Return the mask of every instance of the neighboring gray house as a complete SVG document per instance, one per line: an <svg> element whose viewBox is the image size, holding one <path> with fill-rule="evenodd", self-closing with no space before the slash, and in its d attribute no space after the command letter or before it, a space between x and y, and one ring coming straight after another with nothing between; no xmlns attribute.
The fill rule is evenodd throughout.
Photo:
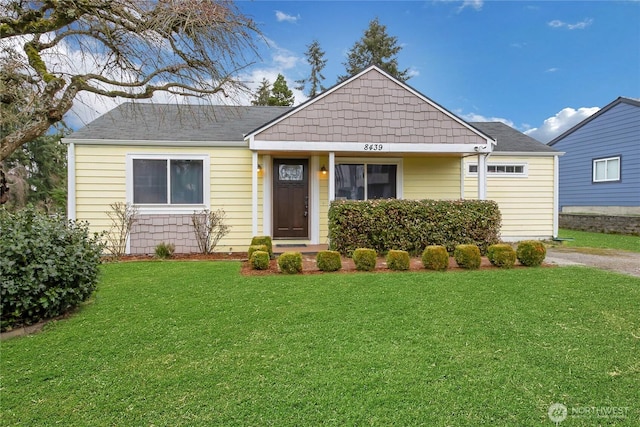
<svg viewBox="0 0 640 427"><path fill-rule="evenodd" d="M566 153L560 160L559 175L559 207L562 213L584 213L617 215L640 214L640 100L620 97L548 143L553 148Z"/></svg>

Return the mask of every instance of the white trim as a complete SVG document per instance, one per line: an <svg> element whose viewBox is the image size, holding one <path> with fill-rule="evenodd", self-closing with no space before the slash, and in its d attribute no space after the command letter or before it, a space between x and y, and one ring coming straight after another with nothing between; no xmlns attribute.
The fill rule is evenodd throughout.
<svg viewBox="0 0 640 427"><path fill-rule="evenodd" d="M600 158L596 158L592 160L592 180L594 183L607 182L617 182L621 181L621 156L611 156L613 157ZM613 160L617 160L618 164L617 171L617 177L614 179L608 178L608 163ZM604 162L605 166L605 179L596 179L596 163L600 162Z"/></svg>
<svg viewBox="0 0 640 427"><path fill-rule="evenodd" d="M478 200L485 200L486 198L487 189L486 156L479 154L478 157L478 177L477 181L478 189Z"/></svg>
<svg viewBox="0 0 640 427"><path fill-rule="evenodd" d="M465 178L465 172L466 166L464 158L461 158L460 161L460 199L464 199L465 197L465 182L464 184Z"/></svg>
<svg viewBox="0 0 640 427"><path fill-rule="evenodd" d="M75 144L71 141L68 145L67 160L67 180L68 184L67 207L67 218L70 220L77 220L76 211L76 165Z"/></svg>
<svg viewBox="0 0 640 427"><path fill-rule="evenodd" d="M273 197L272 190L273 183L272 181L273 177L272 173L273 169L273 161L270 155L263 155L262 159L263 161L263 204L263 227L262 234L266 236L272 236L272 208L273 204L272 197Z"/></svg>
<svg viewBox="0 0 640 427"><path fill-rule="evenodd" d="M207 154L185 154L163 153L127 153L125 157L125 188L126 202L137 207L140 214L158 215L161 214L191 214L195 211L206 209L210 209L211 201L210 181L211 179L210 156ZM133 159L139 159L178 160L182 159L195 160L201 160L203 163L203 204L133 204Z"/></svg>
<svg viewBox="0 0 640 427"><path fill-rule="evenodd" d="M528 162L486 162L485 167L487 177L498 178L528 178ZM506 166L523 167L523 173L515 173L517 172L509 173L505 172L505 173L494 172L488 171L488 168L492 166ZM477 166L479 163L471 162L466 162L464 165L464 173L466 177L476 177L478 176L477 172L473 172L469 171L470 166Z"/></svg>
<svg viewBox="0 0 640 427"><path fill-rule="evenodd" d="M561 156L565 154L565 152L508 152L504 151L500 152L492 151L492 157L498 157L502 156L507 157L548 157Z"/></svg>
<svg viewBox="0 0 640 427"><path fill-rule="evenodd" d="M361 164L366 165L370 164L381 165L397 165L396 174L396 199L403 199L403 158L372 157L338 157L334 162L333 166L331 169L333 173L335 169L335 165L344 164ZM335 183L334 181L333 192L335 198ZM335 180L333 179L334 174L332 173L329 179Z"/></svg>
<svg viewBox="0 0 640 427"><path fill-rule="evenodd" d="M308 211L309 213L309 238L312 244L319 244L320 226L320 211L319 206L320 202L319 177L320 172L319 159L317 156L311 156L309 163L309 179L310 191Z"/></svg>
<svg viewBox="0 0 640 427"><path fill-rule="evenodd" d="M258 153L254 151L252 153L252 213L252 236L258 236L258 170L257 172L258 164Z"/></svg>
<svg viewBox="0 0 640 427"><path fill-rule="evenodd" d="M558 235L559 229L559 156L554 156L554 163L553 167L554 169L553 174L554 184L553 207L553 236L555 239Z"/></svg>
<svg viewBox="0 0 640 427"><path fill-rule="evenodd" d="M315 152L319 153L332 152L338 152L361 153L362 155L384 153L428 153L463 154L492 153L492 144L477 144L415 143L372 143L350 142L329 142L307 141L302 142L288 141L276 141L250 140L250 149L255 150L297 152ZM373 150L367 149L373 145Z"/></svg>
<svg viewBox="0 0 640 427"><path fill-rule="evenodd" d="M490 145L489 151L491 151L493 145L496 145L496 141L476 128L470 125L465 121L453 114L411 87L390 75L375 65L371 65L348 79L335 86L329 90L322 93L308 102L302 104L275 120L262 126L247 136L251 139L265 130L281 122L301 110L321 100L339 90L344 86L359 78L365 74L375 70L393 82L431 106L431 107L444 114L467 129L486 140L487 145Z"/></svg>
<svg viewBox="0 0 640 427"><path fill-rule="evenodd" d="M247 147L248 145L247 141L212 141L166 140L129 140L107 139L76 139L63 138L61 142L69 144L75 143L77 145L113 145L136 146L143 146L188 147Z"/></svg>
<svg viewBox="0 0 640 427"><path fill-rule="evenodd" d="M329 191L328 198L330 203L335 200L335 152L329 152L329 177L328 175L329 183Z"/></svg>

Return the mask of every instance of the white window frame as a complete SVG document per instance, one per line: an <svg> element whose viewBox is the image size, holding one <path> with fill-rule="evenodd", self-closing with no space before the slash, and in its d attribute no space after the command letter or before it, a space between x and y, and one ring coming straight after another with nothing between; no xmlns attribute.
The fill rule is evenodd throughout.
<svg viewBox="0 0 640 427"><path fill-rule="evenodd" d="M128 153L126 156L126 201L138 208L138 212L142 214L191 214L195 211L206 209L210 209L210 157L206 154L170 154ZM169 163L172 160L191 160L202 161L203 167L203 203L199 204L134 204L133 160L165 160ZM170 174L168 177L168 187L170 190Z"/></svg>
<svg viewBox="0 0 640 427"><path fill-rule="evenodd" d="M490 177L518 178L528 178L528 163L496 162L492 162L487 164L487 176ZM471 177L475 177L478 175L477 170L477 163L471 162L467 163L466 162L465 171L466 176ZM489 171L489 167L522 167L522 172L493 172ZM471 171L471 166L475 166L476 171Z"/></svg>
<svg viewBox="0 0 640 427"><path fill-rule="evenodd" d="M365 178L366 176L366 167L368 164L383 165L396 165L396 199L403 199L403 160L396 158L383 158L385 157L375 158L349 157L335 157L335 165L346 164L361 164L365 166ZM367 186L365 181L365 196L367 191ZM335 179L334 175L331 179ZM366 196L364 200L368 200Z"/></svg>
<svg viewBox="0 0 640 427"><path fill-rule="evenodd" d="M621 179L621 156L611 156L613 157L601 158L593 159L592 164L592 182L596 183L601 182L619 182ZM608 178L608 162L613 160L617 160L618 164L617 172L617 176L614 178ZM605 166L604 171L605 169L605 175L604 179L597 179L596 174L596 165L601 162L604 162Z"/></svg>

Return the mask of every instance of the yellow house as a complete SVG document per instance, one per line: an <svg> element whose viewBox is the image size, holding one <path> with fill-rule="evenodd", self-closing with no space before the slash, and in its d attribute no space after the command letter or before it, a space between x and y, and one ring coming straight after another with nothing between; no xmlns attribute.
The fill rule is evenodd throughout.
<svg viewBox="0 0 640 427"><path fill-rule="evenodd" d="M129 103L121 105L65 139L69 154L69 218L88 221L94 231L109 230L111 223L107 214L111 202L128 202L138 207L139 219L131 233L127 251L134 254L151 253L160 242L175 243L177 253L198 251L190 218L195 211L224 209L231 232L219 242L217 251L246 251L253 235L271 235L276 244L328 244L328 208L331 200L389 198L420 199L493 199L499 204L503 217L502 240L541 239L557 236L558 157L561 153L501 123L468 123L377 67L372 66L297 107L186 106Z"/></svg>

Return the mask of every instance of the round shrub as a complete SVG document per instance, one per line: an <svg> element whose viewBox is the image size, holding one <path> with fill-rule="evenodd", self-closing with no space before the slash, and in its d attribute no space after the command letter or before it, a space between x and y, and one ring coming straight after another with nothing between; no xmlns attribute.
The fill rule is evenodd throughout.
<svg viewBox="0 0 640 427"><path fill-rule="evenodd" d="M249 260L251 267L256 270L265 270L269 268L270 262L270 258L268 252L260 250L255 250L252 254Z"/></svg>
<svg viewBox="0 0 640 427"><path fill-rule="evenodd" d="M340 253L336 251L325 250L318 252L316 257L316 261L318 269L325 272L331 272L341 270L342 266Z"/></svg>
<svg viewBox="0 0 640 427"><path fill-rule="evenodd" d="M396 250L390 250L387 255L386 258L387 265L389 269L399 271L404 271L409 270L410 264L410 259L408 251Z"/></svg>
<svg viewBox="0 0 640 427"><path fill-rule="evenodd" d="M508 244L495 244L488 247L487 256L492 265L502 268L511 268L514 266L516 259L516 253L512 246Z"/></svg>
<svg viewBox="0 0 640 427"><path fill-rule="evenodd" d="M377 254L375 250L366 248L358 248L354 250L352 257L357 270L362 271L372 271L375 269L376 263Z"/></svg>
<svg viewBox="0 0 640 427"><path fill-rule="evenodd" d="M280 269L283 273L290 274L296 274L302 272L302 257L301 253L297 252L283 252L278 258L278 265Z"/></svg>
<svg viewBox="0 0 640 427"><path fill-rule="evenodd" d="M270 236L254 236L251 241L251 245L265 245L269 254L270 259L273 259L274 257L272 246L272 240Z"/></svg>
<svg viewBox="0 0 640 427"><path fill-rule="evenodd" d="M269 254L268 248L266 245L262 244L255 244L257 245L253 245L249 246L247 253L247 256L249 260L251 259L252 255L255 251L263 251L268 253Z"/></svg>
<svg viewBox="0 0 640 427"><path fill-rule="evenodd" d="M478 246L469 244L462 244L456 246L454 252L454 258L456 262L461 268L470 269L479 269L481 262L481 255Z"/></svg>
<svg viewBox="0 0 640 427"><path fill-rule="evenodd" d="M423 265L426 269L440 271L444 271L448 269L449 263L449 254L444 246L436 245L427 246L423 252L422 257L422 261Z"/></svg>
<svg viewBox="0 0 640 427"><path fill-rule="evenodd" d="M527 241L523 241L519 243L516 252L517 258L519 262L523 265L528 266L540 266L546 256L546 249L543 243L540 242L540 241L531 240Z"/></svg>
<svg viewBox="0 0 640 427"><path fill-rule="evenodd" d="M174 245L170 243L166 243L162 242L155 247L155 254L156 258L163 259L167 259L172 257L175 251L175 245Z"/></svg>
<svg viewBox="0 0 640 427"><path fill-rule="evenodd" d="M90 297L96 287L101 259L101 254L104 246L99 235L90 236L87 223L71 221L38 213L34 208L28 208L13 214L0 208L0 298L1 302L0 327L2 331L20 326L33 324L45 319L53 318L68 312Z"/></svg>

